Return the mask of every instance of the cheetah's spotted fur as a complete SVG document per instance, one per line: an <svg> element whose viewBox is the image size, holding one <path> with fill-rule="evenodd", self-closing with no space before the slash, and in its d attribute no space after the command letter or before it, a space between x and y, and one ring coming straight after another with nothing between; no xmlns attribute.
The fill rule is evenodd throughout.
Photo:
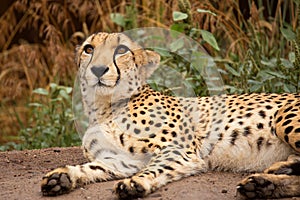
<svg viewBox="0 0 300 200"><path fill-rule="evenodd" d="M81 165L58 168L44 176L42 183L42 191L44 195L56 195L66 193L82 184L98 181L122 179L115 185L114 192L119 198L133 198L145 196L171 181L209 170L227 170L237 172L257 172L239 183L237 189L241 196L249 198L274 198L300 195L300 160L297 155L300 151L300 94L261 94L223 95L210 97L188 98L166 96L153 90L146 84L146 80L158 66L160 57L154 52L143 49L123 34L96 33L88 38L78 50L77 61L79 68L81 89L85 111L89 118L89 126L83 138L83 148L86 156L91 162Z"/></svg>

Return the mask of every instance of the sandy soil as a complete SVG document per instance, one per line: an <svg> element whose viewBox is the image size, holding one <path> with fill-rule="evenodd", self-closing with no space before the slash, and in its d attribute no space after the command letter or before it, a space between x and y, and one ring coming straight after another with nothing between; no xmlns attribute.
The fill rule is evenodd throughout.
<svg viewBox="0 0 300 200"><path fill-rule="evenodd" d="M42 197L40 190L40 183L41 179L45 173L55 168L68 164L72 165L86 162L79 147L73 147L69 148L54 148L38 150L0 152L0 199L26 199L30 200L41 199L45 200L62 199L70 200L81 199L93 199L114 200L116 199L112 192L112 188L115 181L91 184L75 190L68 194L57 197ZM209 172L171 183L145 198L147 200L178 200L187 199L191 200L214 199L221 199L226 200L237 199L235 189L236 183L246 175L221 172Z"/></svg>

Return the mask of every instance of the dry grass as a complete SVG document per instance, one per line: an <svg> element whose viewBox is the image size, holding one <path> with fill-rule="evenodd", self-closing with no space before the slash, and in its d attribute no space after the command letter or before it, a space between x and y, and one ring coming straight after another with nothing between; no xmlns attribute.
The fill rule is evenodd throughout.
<svg viewBox="0 0 300 200"><path fill-rule="evenodd" d="M80 0L63 0L59 1L45 0L16 0L0 17L0 83L1 87L0 94L0 127L3 127L0 142L17 133L28 112L26 104L30 99L30 94L34 88L47 87L51 82L71 86L77 70L73 61L75 46L87 36L93 32L102 31L112 32L132 28L150 26L155 26L168 28L172 23L172 11L179 10L178 4L185 0L159 0L155 1L141 0L94 0L90 1ZM202 0L204 1L191 0L191 26L211 31L219 41L222 51L217 55L228 58L230 53L236 54L241 60L245 56L245 52L253 38L253 33L245 31L249 30L258 31L267 35L270 39L267 43L270 50L278 45L278 40L282 37L278 28L284 24L283 18L288 16L294 28L296 27L296 15L293 11L295 4L292 0L283 1L279 0L275 6L275 16L270 20L264 20L265 18L260 16L262 7L251 6L250 24L247 21L237 0L222 1ZM120 13L127 17L128 21L125 27L121 27L112 22L110 18L110 13ZM213 11L217 16L206 13L197 12L198 8ZM265 11L274 12L270 5L265 5ZM251 1L241 1L251 5ZM212 49L207 48L210 52L214 53Z"/></svg>
<svg viewBox="0 0 300 200"><path fill-rule="evenodd" d="M102 31L121 31L124 29L116 25L110 18L110 14L116 12L125 14L127 12L125 8L130 5L142 11L140 17L137 21L138 26L164 26L161 21L168 22L163 16L172 11L171 4L160 1L156 1L152 3L144 0L133 5L131 1L127 1L123 0L119 1L99 1L69 0L60 1L40 0L28 1L30 0L17 0L6 10L0 18L0 52L0 85L2 86L0 92L0 126L4 128L0 137L0 143L10 139L9 135L16 135L19 129L21 124L27 116L29 109L25 106L29 101L32 90L39 87L47 87L52 82L64 85L72 86L77 69L74 63L74 50L76 45L93 32ZM20 118L18 123L17 115ZM154 7L159 9L152 9Z"/></svg>

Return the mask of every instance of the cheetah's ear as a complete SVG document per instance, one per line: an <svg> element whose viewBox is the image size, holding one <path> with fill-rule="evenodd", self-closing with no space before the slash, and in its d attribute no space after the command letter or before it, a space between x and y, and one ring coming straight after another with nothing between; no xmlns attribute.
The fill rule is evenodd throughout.
<svg viewBox="0 0 300 200"><path fill-rule="evenodd" d="M143 70L146 77L147 78L149 78L152 74L158 67L160 62L160 55L157 53L153 51L147 50L145 50L146 58L147 62L145 66L142 68L144 68Z"/></svg>

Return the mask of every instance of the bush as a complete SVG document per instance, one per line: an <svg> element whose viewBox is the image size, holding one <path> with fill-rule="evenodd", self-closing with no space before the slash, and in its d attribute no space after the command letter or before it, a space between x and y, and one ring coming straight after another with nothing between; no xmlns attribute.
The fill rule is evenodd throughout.
<svg viewBox="0 0 300 200"><path fill-rule="evenodd" d="M72 112L72 100L71 96L72 92L72 88L64 86L60 86L53 83L50 86L49 90L42 88L35 89L33 92L34 93L32 102L29 104L30 114L28 121L29 126L21 129L19 133L20 135L21 143L17 145L18 149L34 149L51 147L58 146L64 147L69 146L80 145L80 140L79 136L76 132L73 122L74 118Z"/></svg>

